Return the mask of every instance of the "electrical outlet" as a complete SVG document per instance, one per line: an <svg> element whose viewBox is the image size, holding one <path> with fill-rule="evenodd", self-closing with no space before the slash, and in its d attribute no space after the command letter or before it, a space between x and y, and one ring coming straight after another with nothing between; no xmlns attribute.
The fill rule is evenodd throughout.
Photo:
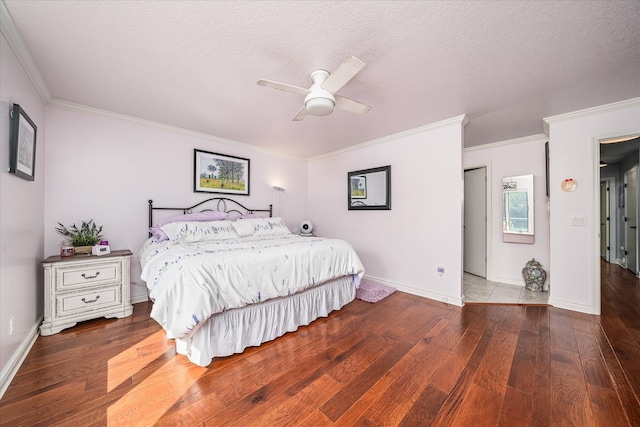
<svg viewBox="0 0 640 427"><path fill-rule="evenodd" d="M15 318L13 315L9 320L9 334L10 336L13 335L15 328Z"/></svg>

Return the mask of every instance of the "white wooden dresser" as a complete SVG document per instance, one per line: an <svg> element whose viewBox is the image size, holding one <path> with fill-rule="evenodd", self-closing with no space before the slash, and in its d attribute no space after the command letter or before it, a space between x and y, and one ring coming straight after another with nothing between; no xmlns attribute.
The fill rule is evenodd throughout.
<svg viewBox="0 0 640 427"><path fill-rule="evenodd" d="M44 336L57 333L64 329L74 326L77 322L102 317L110 318L115 317L120 318L130 316L133 310L130 300L130 260L133 252L126 250L117 250L107 255L97 256L77 255L69 257L51 256L42 262L44 269L44 320L40 328L40 334Z"/></svg>

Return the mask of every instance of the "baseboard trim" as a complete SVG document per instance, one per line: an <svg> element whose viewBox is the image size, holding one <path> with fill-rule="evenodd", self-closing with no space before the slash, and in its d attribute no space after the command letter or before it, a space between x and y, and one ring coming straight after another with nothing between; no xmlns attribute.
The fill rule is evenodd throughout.
<svg viewBox="0 0 640 427"><path fill-rule="evenodd" d="M376 282L395 288L400 291L423 297L448 304L455 305L460 307L463 306L463 300L459 297L454 297L447 295L443 295L427 291L402 284L370 276L365 275L364 278Z"/></svg>
<svg viewBox="0 0 640 427"><path fill-rule="evenodd" d="M135 304L148 301L149 300L147 295L146 294L142 294L140 295L135 295L131 296L131 304Z"/></svg>
<svg viewBox="0 0 640 427"><path fill-rule="evenodd" d="M16 374L18 370L24 361L39 335L39 327L43 320L43 316L40 316L27 335L20 345L0 372L0 398L2 398Z"/></svg>
<svg viewBox="0 0 640 427"><path fill-rule="evenodd" d="M554 307L568 310L580 312L593 315L596 314L592 306L584 305L562 300L554 299L550 297L548 303Z"/></svg>

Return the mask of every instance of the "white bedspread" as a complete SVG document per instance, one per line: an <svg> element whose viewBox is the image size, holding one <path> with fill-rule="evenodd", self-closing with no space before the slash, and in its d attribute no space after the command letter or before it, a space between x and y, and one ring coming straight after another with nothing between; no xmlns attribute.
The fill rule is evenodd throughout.
<svg viewBox="0 0 640 427"><path fill-rule="evenodd" d="M354 283L358 286L364 271L364 267L351 245L342 240L300 236L289 234L272 236L255 236L233 239L178 244L167 242L156 243L151 238L144 244L139 257L142 268L141 278L147 283L153 305L151 315L167 332L168 338L183 338L213 314L282 296L290 295L333 279L349 275L355 275Z"/></svg>

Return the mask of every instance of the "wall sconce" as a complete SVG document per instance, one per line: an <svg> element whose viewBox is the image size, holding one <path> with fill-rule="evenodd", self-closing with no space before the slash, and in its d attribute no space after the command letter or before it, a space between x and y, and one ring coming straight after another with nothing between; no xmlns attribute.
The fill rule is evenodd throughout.
<svg viewBox="0 0 640 427"><path fill-rule="evenodd" d="M280 205L280 194L285 191L285 189L279 186L273 186L272 188L277 191L278 198L277 199L277 207L278 215L276 216L281 216Z"/></svg>

